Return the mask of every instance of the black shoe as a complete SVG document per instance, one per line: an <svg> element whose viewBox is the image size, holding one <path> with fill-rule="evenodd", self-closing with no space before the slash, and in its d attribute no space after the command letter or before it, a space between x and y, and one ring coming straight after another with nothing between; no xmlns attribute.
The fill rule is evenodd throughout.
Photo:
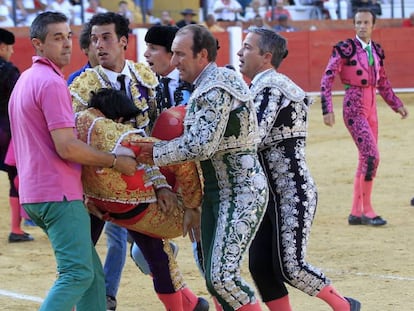
<svg viewBox="0 0 414 311"><path fill-rule="evenodd" d="M198 297L198 302L193 311L208 311L209 309L209 305L208 301L201 297Z"/></svg>
<svg viewBox="0 0 414 311"><path fill-rule="evenodd" d="M382 226L388 223L387 222L387 221L383 219L379 216L378 216L371 218L367 217L363 215L362 215L361 219L361 223L364 225L378 226Z"/></svg>
<svg viewBox="0 0 414 311"><path fill-rule="evenodd" d="M29 234L24 232L23 234L10 233L8 238L8 242L10 243L23 242L33 241L35 239Z"/></svg>
<svg viewBox="0 0 414 311"><path fill-rule="evenodd" d="M109 296L107 294L106 299L106 307L107 311L115 311L117 306L117 302L115 297Z"/></svg>
<svg viewBox="0 0 414 311"><path fill-rule="evenodd" d="M362 224L361 219L361 217L355 216L351 214L350 216L349 214L348 220L348 224L351 225L360 225Z"/></svg>
<svg viewBox="0 0 414 311"><path fill-rule="evenodd" d="M358 301L352 298L346 297L344 298L349 302L350 306L350 311L360 311L361 307L361 303Z"/></svg>
<svg viewBox="0 0 414 311"><path fill-rule="evenodd" d="M414 196L411 200L411 206L414 206Z"/></svg>

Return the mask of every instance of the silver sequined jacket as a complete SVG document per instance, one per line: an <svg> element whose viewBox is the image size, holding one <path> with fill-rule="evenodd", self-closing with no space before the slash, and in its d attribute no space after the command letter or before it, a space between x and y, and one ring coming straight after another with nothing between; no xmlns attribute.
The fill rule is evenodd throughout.
<svg viewBox="0 0 414 311"><path fill-rule="evenodd" d="M259 150L265 149L286 138L306 137L307 133L307 113L312 100L306 95L304 91L285 75L279 73L275 70L269 70L263 74L258 81L254 83L250 89L254 98L254 103L258 119L261 142L259 146Z"/></svg>
<svg viewBox="0 0 414 311"><path fill-rule="evenodd" d="M188 103L186 116L184 122L184 132L182 136L173 140L155 143L153 153L155 165L165 165L193 160L203 161L211 158L218 153L233 152L256 149L259 142L257 119L249 90L246 84L236 72L225 68L219 68L215 63L211 63L199 77Z"/></svg>

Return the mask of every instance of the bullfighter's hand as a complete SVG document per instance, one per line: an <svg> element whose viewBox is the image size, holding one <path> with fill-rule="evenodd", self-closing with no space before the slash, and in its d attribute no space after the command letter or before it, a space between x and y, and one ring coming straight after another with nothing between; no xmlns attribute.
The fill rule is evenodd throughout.
<svg viewBox="0 0 414 311"><path fill-rule="evenodd" d="M139 152L137 156L136 157L137 162L152 165L154 165L153 156L153 147L154 143L152 142L134 142L133 145L138 146L139 150Z"/></svg>
<svg viewBox="0 0 414 311"><path fill-rule="evenodd" d="M99 219L103 219L103 215L101 211L98 208L93 201L87 198L85 198L84 203L86 206L90 214L91 214L99 218Z"/></svg>
<svg viewBox="0 0 414 311"><path fill-rule="evenodd" d="M200 208L188 208L184 210L183 227L183 236L185 237L188 232L189 236L189 237L192 242L199 242L200 240L201 232L200 228L201 220L201 212Z"/></svg>
<svg viewBox="0 0 414 311"><path fill-rule="evenodd" d="M333 112L329 112L331 113L328 113L324 115L323 116L323 120L325 125L332 127L335 123L335 116Z"/></svg>
<svg viewBox="0 0 414 311"><path fill-rule="evenodd" d="M113 168L119 172L125 175L129 176L133 176L136 172L137 162L133 157L127 156L122 156L118 155Z"/></svg>
<svg viewBox="0 0 414 311"><path fill-rule="evenodd" d="M404 107L406 106L401 106L403 107L398 108L397 112L401 115L402 119L406 119L408 116L408 110Z"/></svg>
<svg viewBox="0 0 414 311"><path fill-rule="evenodd" d="M176 195L174 192L167 188L161 188L156 191L157 199L157 204L161 211L167 215L171 214L173 210L178 208L178 200Z"/></svg>

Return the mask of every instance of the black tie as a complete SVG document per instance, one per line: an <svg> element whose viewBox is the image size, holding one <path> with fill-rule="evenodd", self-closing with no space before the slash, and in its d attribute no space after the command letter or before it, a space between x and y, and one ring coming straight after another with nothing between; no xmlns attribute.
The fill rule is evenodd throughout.
<svg viewBox="0 0 414 311"><path fill-rule="evenodd" d="M119 76L118 74L117 80L120 84L121 85L120 90L124 92L126 94L125 76L126 77L124 74L120 74Z"/></svg>
<svg viewBox="0 0 414 311"><path fill-rule="evenodd" d="M162 77L161 80L163 96L163 100L164 104L162 108L170 108L172 105L169 89L169 83L171 79L167 77Z"/></svg>

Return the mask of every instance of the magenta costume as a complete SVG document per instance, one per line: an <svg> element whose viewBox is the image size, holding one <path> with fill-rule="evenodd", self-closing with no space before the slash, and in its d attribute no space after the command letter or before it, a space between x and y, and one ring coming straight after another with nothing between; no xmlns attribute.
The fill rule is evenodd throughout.
<svg viewBox="0 0 414 311"><path fill-rule="evenodd" d="M377 168L379 163L378 138L378 123L376 101L376 89L388 105L396 112L403 104L393 91L390 83L386 75L383 64L385 56L383 50L380 45L372 41L371 44L374 61L374 65L369 65L367 51L363 49L362 45L358 38L344 40L335 45L321 82L321 92L322 110L324 115L333 112L332 97L331 93L334 80L338 73L345 86L345 94L343 102L343 117L345 124L353 139L358 149L359 158L356 176L364 175L366 181L371 180L375 177Z"/></svg>

